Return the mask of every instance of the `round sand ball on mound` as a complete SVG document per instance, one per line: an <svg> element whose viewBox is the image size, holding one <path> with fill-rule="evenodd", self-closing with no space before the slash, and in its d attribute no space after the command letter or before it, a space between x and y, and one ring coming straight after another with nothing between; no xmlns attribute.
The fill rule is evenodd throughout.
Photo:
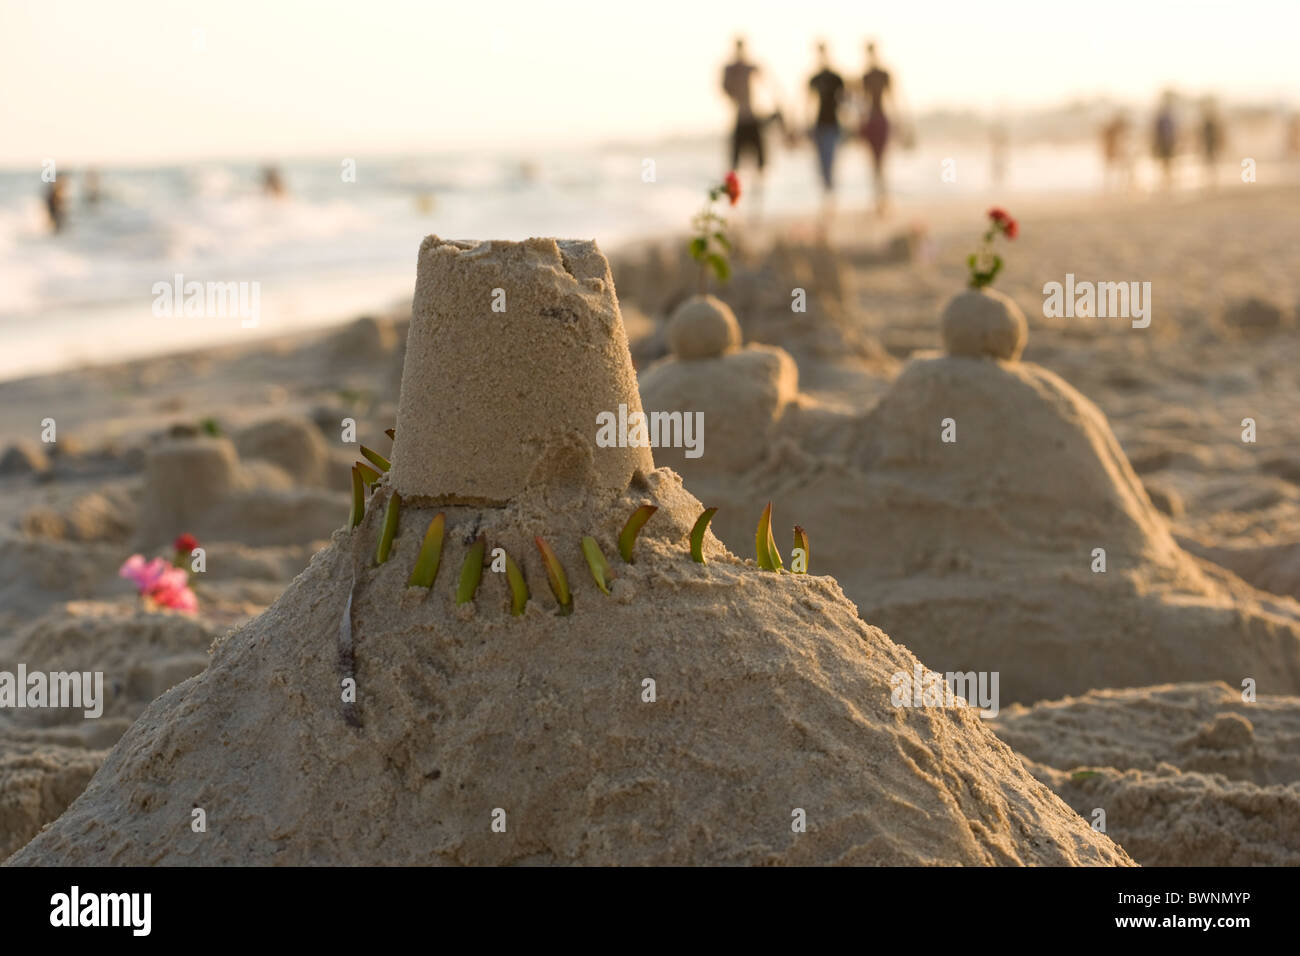
<svg viewBox="0 0 1300 956"><path fill-rule="evenodd" d="M318 428L309 419L282 417L258 422L235 435L235 445L241 459L251 459L267 461L279 466L299 483L318 486L324 483L329 462L329 449Z"/></svg>
<svg viewBox="0 0 1300 956"><path fill-rule="evenodd" d="M682 303L671 318L667 331L669 348L677 358L690 360L715 357L737 348L741 343L740 327L730 307L719 299L710 295L695 295Z"/></svg>
<svg viewBox="0 0 1300 956"><path fill-rule="evenodd" d="M152 543L169 542L179 533L193 530L237 484L238 458L234 445L227 439L195 438L168 441L153 449L146 458L144 499L149 506L141 509L140 533L142 540Z"/></svg>
<svg viewBox="0 0 1300 956"><path fill-rule="evenodd" d="M969 289L960 293L948 302L942 314L941 324L944 347L949 356L1014 360L1019 358L1027 342L1028 330L1026 319L1012 299L991 289L975 290Z"/></svg>

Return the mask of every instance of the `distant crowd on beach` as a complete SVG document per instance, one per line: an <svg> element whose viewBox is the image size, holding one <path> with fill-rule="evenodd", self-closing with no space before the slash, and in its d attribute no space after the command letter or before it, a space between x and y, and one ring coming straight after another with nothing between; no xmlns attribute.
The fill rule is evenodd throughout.
<svg viewBox="0 0 1300 956"><path fill-rule="evenodd" d="M866 42L863 72L850 80L833 68L825 41L816 43L816 66L805 87L809 106L804 124L782 111L779 94L769 82L770 99L777 105L765 112L755 108L754 83L765 78L763 69L749 57L744 37L735 38L732 59L723 68L722 89L735 112L729 141L731 169L751 161L756 194L760 196L771 132L791 147L807 138L813 143L824 198L823 215L828 217L833 208L836 156L840 145L856 136L864 142L868 157L874 207L879 216L889 208L885 157L894 141L910 148L914 135L901 114L896 77L881 64L875 40ZM1160 170L1160 183L1166 188L1174 186L1176 158L1191 152L1200 156L1204 183L1211 187L1227 142L1226 124L1215 97L1207 96L1200 101L1198 117L1190 123L1175 91L1164 92L1150 124L1150 154ZM1103 188L1129 190L1136 184L1135 167L1140 148L1135 145L1133 124L1127 112L1120 110L1099 129L1104 169ZM991 182L998 187L1005 179L1009 138L1006 126L999 122L990 125ZM1290 160L1300 158L1300 115L1294 114L1288 119L1284 153Z"/></svg>
<svg viewBox="0 0 1300 956"><path fill-rule="evenodd" d="M868 41L865 48L865 64L861 76L851 83L832 67L826 43L817 43L817 69L806 85L811 115L808 130L816 150L819 172L828 204L833 193L836 152L843 139L855 132L865 141L869 152L876 209L882 215L888 205L884 160L887 148L894 139L908 135L899 122L894 78L881 64L874 41ZM731 142L731 169L739 169L745 160L753 160L760 181L767 162L767 129L772 128L790 144L800 137L793 122L778 107L763 115L755 109L753 82L764 77L761 68L748 57L745 38L735 39L734 57L723 69L722 88L735 110ZM856 103L858 116L856 126L842 124L843 107Z"/></svg>

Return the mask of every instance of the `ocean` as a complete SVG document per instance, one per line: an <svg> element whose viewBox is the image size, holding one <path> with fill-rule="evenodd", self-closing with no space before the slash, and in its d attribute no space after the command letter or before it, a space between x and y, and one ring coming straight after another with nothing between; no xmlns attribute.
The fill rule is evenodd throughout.
<svg viewBox="0 0 1300 956"><path fill-rule="evenodd" d="M263 192L261 164L226 162L98 169L101 199L88 203L84 168L56 170L69 181L67 228L51 234L44 208L41 166L0 175L0 379L326 325L389 306L411 295L419 240L431 232L449 238L524 238L538 234L597 239L607 252L644 237L684 232L710 186L726 172L728 158L720 137L532 153L450 152L417 156L319 158L278 163L286 194L276 199ZM1071 146L1047 145L1017 148L1008 153L1003 187L993 188L988 143L932 144L893 155L890 175L900 209L949 197L983 195L1007 204L1026 194L1075 194L1098 190L1103 176L1100 158L1092 141ZM782 150L774 142L760 200L763 217L801 216L817 210L821 194L812 149ZM260 312L255 327L235 314L158 314L156 288L181 283L255 285ZM866 209L870 196L866 152L852 141L839 152L837 186L842 208ZM755 217L759 206L752 176L741 170L746 193L735 215Z"/></svg>

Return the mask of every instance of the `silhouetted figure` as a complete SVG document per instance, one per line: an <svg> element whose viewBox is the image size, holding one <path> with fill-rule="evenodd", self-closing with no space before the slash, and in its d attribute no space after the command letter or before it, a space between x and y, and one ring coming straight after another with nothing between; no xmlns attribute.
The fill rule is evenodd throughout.
<svg viewBox="0 0 1300 956"><path fill-rule="evenodd" d="M839 108L846 88L843 78L831 68L826 44L822 42L817 45L819 71L810 78L809 93L817 99L816 115L810 132L816 148L824 192L829 202L833 189L833 169L835 156L841 135Z"/></svg>
<svg viewBox="0 0 1300 956"><path fill-rule="evenodd" d="M1110 121L1104 124L1101 131L1101 141L1104 165L1103 180L1103 187L1107 189L1113 188L1130 189L1132 184L1132 169L1129 143L1130 123L1123 111L1117 111Z"/></svg>
<svg viewBox="0 0 1300 956"><path fill-rule="evenodd" d="M99 173L95 168L89 168L83 178L82 197L84 204L93 208L99 204L103 197Z"/></svg>
<svg viewBox="0 0 1300 956"><path fill-rule="evenodd" d="M735 59L724 67L722 87L735 109L735 118L731 141L731 169L738 170L743 156L753 154L760 177L765 167L765 156L762 125L753 108L752 91L752 79L759 71L759 67L746 59L744 38L737 38L735 42Z"/></svg>
<svg viewBox="0 0 1300 956"><path fill-rule="evenodd" d="M890 74L880 66L874 42L867 44L867 70L862 79L863 90L867 105L866 117L863 123L862 132L871 154L873 181L877 212L882 215L886 206L886 187L883 162L886 148L890 135L890 122L885 111L885 99L889 98L892 111L893 101Z"/></svg>
<svg viewBox="0 0 1300 956"><path fill-rule="evenodd" d="M262 185L264 194L273 198L283 198L287 192L281 175L277 167L273 165L265 165L262 172Z"/></svg>
<svg viewBox="0 0 1300 956"><path fill-rule="evenodd" d="M66 222L67 202L66 176L57 176L48 184L45 196L45 202L51 229L55 234L62 231Z"/></svg>
<svg viewBox="0 0 1300 956"><path fill-rule="evenodd" d="M991 183L995 188L1003 185L1006 176L1008 145L1009 140L1007 129L1004 123L998 121L990 128L990 173Z"/></svg>
<svg viewBox="0 0 1300 956"><path fill-rule="evenodd" d="M1206 185L1213 188L1215 180L1215 172L1225 141L1224 125L1214 97L1206 97L1202 102L1201 125L1201 147Z"/></svg>
<svg viewBox="0 0 1300 956"><path fill-rule="evenodd" d="M1153 154L1162 167L1164 185L1167 189L1173 185L1173 167L1177 146L1177 126L1174 111L1174 94L1167 90L1162 97L1161 104L1155 118L1153 133Z"/></svg>

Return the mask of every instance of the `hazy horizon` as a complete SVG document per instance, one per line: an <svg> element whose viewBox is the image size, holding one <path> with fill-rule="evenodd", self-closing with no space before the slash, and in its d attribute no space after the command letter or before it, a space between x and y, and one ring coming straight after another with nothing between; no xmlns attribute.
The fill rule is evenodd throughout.
<svg viewBox="0 0 1300 956"><path fill-rule="evenodd" d="M862 72L864 39L874 37L910 111L1012 112L1102 97L1143 104L1168 85L1195 96L1213 93L1226 101L1283 101L1300 86L1289 25L1300 24L1300 13L1280 0L1251 6L1249 17L1226 14L1222 4L1128 3L1104 0L1079 13L1017 0L993 8L957 6L941 12L902 6L870 13L847 3L808 1L793 15L788 4L721 2L701 18L696 5L670 0L650 9L583 2L547 7L517 2L475 7L377 0L367 5L230 2L178 4L141 0L125 11L84 2L49 5L11 0L0 72L8 88L28 93L9 100L0 166L35 167L51 156L69 164L186 162L194 159L383 154L502 147L534 149L700 135L729 122L718 74L737 32L747 36L752 56L770 75L761 95L802 119L804 80L814 67L814 41L827 39L835 67L850 77Z"/></svg>

